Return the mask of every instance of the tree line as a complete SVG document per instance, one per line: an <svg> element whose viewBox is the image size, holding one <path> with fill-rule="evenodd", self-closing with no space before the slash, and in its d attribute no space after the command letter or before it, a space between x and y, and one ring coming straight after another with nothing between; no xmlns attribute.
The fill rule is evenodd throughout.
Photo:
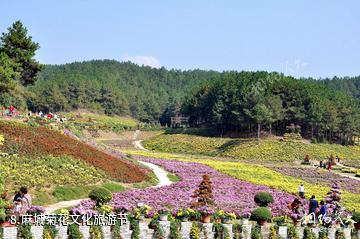
<svg viewBox="0 0 360 239"><path fill-rule="evenodd" d="M360 109L359 100L343 91L339 91L328 87L328 83L321 82L310 79L298 79L275 72L270 73L262 71L256 72L225 72L203 83L188 96L182 106L182 113L189 116L193 125L200 124L216 128L219 132L224 133L231 131L237 131L255 133L259 135L262 129L271 132L275 130L283 134L286 127L292 124L301 126L303 134L315 140L326 141L338 141L348 145L353 142L353 136L360 134Z"/></svg>

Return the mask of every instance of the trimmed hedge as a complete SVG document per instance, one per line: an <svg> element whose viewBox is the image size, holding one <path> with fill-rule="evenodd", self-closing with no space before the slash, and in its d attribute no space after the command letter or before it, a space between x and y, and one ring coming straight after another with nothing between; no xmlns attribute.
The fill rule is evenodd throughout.
<svg viewBox="0 0 360 239"><path fill-rule="evenodd" d="M93 189L89 194L89 198L95 201L97 205L102 205L107 203L111 201L112 199L112 194L108 189L101 187L100 187Z"/></svg>
<svg viewBox="0 0 360 239"><path fill-rule="evenodd" d="M270 221L272 218L272 214L270 210L266 207L260 207L255 209L251 212L251 216L250 219L258 222L261 221Z"/></svg>
<svg viewBox="0 0 360 239"><path fill-rule="evenodd" d="M266 207L271 203L274 201L273 198L273 197L270 193L266 192L260 192L255 195L254 200L260 207Z"/></svg>

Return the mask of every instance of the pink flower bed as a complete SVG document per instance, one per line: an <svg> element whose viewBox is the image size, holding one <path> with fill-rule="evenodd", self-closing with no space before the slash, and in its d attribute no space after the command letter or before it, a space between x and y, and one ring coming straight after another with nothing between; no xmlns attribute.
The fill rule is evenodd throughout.
<svg viewBox="0 0 360 239"><path fill-rule="evenodd" d="M188 208L195 199L191 197L202 179L202 175L206 174L210 175L211 180L213 184L213 192L214 200L216 204L216 208L222 209L229 212L234 212L240 216L249 212L257 206L254 201L254 197L257 192L264 191L270 192L273 196L275 202L270 205L274 216L279 215L291 214L287 206L295 198L294 196L265 186L261 186L238 180L217 171L207 166L197 163L183 162L172 160L165 160L142 157L135 158L158 165L170 172L175 174L181 178L181 182L173 183L172 185L155 188L139 189L126 191L113 194L113 200L110 204L116 209L122 209L132 210L139 202L144 203L152 207L154 212L161 209L168 208L174 212L181 208ZM78 213L85 213L93 207L94 203L90 201L83 201L78 207L72 210Z"/></svg>

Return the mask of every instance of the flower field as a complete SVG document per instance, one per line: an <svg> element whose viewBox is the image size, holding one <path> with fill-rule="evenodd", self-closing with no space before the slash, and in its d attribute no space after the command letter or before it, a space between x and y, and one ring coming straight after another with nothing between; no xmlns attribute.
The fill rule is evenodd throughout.
<svg viewBox="0 0 360 239"><path fill-rule="evenodd" d="M73 159L67 156L58 157L48 156L35 159L29 159L24 157L10 156L0 157L0 167L1 175L4 179L5 183L5 189L9 190L12 189L14 190L25 185L31 188L35 187L39 189L44 188L50 188L56 185L82 185L95 184L107 179L107 178L104 172L93 167L80 160Z"/></svg>
<svg viewBox="0 0 360 239"><path fill-rule="evenodd" d="M30 127L24 124L22 124L11 122L0 121L0 131L4 136L5 140L3 145L0 147L0 151L11 154L15 154L29 158L34 159L41 157L50 155L57 156L70 156L74 158L83 160L91 165L104 171L113 178L123 182L129 183L140 182L147 178L143 169L132 163L110 155L94 148L84 143L64 135L62 133L43 127Z"/></svg>
<svg viewBox="0 0 360 239"><path fill-rule="evenodd" d="M326 160L331 154L340 156L345 165L347 161L352 165L360 168L360 146L344 146L336 144L307 144L300 142L282 142L278 140L270 139L263 139L259 147L254 139L237 139L225 138L205 137L181 134L163 134L145 141L145 147L152 150L183 153L197 154L201 154L213 156L223 156L235 158L241 160L279 161L287 161L302 160L307 153L312 160Z"/></svg>
<svg viewBox="0 0 360 239"><path fill-rule="evenodd" d="M126 151L130 154L158 158L174 160L179 160L187 162L199 162L227 175L248 182L259 185L263 185L272 188L295 195L297 192L298 187L303 181L308 198L312 193L319 199L324 198L329 190L329 187L311 183L305 182L303 180L290 176L284 175L280 173L263 166L237 162L217 161L219 160L202 159L167 153L161 153L138 151ZM360 198L359 194L349 192L343 189L343 202L346 207L351 210L358 209L360 208Z"/></svg>
<svg viewBox="0 0 360 239"><path fill-rule="evenodd" d="M195 199L192 197L202 179L202 175L208 174L213 184L213 193L216 206L228 212L234 212L239 215L247 214L256 206L254 199L255 194L260 191L266 191L272 193L275 202L271 206L274 215L282 215L288 213L288 209L286 205L294 199L293 195L263 186L253 184L230 177L215 170L203 164L191 162L184 162L172 160L163 160L140 156L135 157L140 160L150 162L161 166L166 170L179 176L181 181L168 186L156 188L149 188L142 190L132 190L113 194L112 206L116 209L123 209L132 210L140 202L150 205L154 211L165 209L176 211L179 209L189 207ZM94 207L93 202L89 201L83 201L80 206L73 210L78 213L84 213Z"/></svg>
<svg viewBox="0 0 360 239"><path fill-rule="evenodd" d="M317 184L325 185L329 187L334 183L337 183L343 189L349 192L353 193L360 194L360 181L339 175L328 171L329 170L310 168L289 167L283 166L284 167L279 167L273 166L272 169L282 174L298 178L310 183Z"/></svg>

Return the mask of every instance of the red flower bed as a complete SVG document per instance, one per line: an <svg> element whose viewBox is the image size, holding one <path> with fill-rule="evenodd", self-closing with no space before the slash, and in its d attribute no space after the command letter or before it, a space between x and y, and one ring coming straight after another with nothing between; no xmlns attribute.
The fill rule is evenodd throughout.
<svg viewBox="0 0 360 239"><path fill-rule="evenodd" d="M92 165L108 173L112 178L117 179L122 182L130 183L143 181L146 178L145 171L132 163L109 155L90 146L84 143L71 138L56 131L51 130L45 127L31 127L17 123L0 121L0 134L5 135L5 142L1 149L8 153L16 153L23 156L34 158L45 155L52 155L56 156L65 155L73 156L75 158L81 159L86 161Z"/></svg>

